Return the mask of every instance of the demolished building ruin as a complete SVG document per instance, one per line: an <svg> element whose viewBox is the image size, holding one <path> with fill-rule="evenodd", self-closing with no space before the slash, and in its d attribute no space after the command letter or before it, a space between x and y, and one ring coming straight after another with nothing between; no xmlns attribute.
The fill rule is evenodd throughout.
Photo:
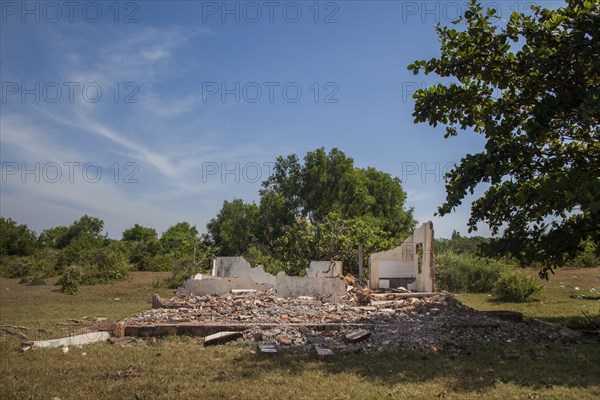
<svg viewBox="0 0 600 400"><path fill-rule="evenodd" d="M258 344L260 351L266 354L276 354L278 348L315 350L321 360L331 356L334 351L383 351L395 349L414 349L435 351L445 349L457 349L475 343L537 342L548 340L579 341L579 334L569 329L535 320L525 321L519 312L480 312L465 306L449 294L435 292L435 278L432 223L422 225L397 248L371 255L369 262L370 271L369 288L363 288L352 275L343 276L343 264L336 261L311 261L304 277L291 277L282 272L276 275L268 274L261 265L253 267L242 257L216 257L210 275L199 274L186 281L170 299L162 299L156 294L152 297L152 309L97 330L111 332L111 341L117 343L121 338L127 343L138 338L177 335L202 336L204 345L241 341ZM58 340L26 344L25 349L57 345L65 346L75 343L71 337ZM103 340L107 333L91 332L93 341Z"/></svg>
<svg viewBox="0 0 600 400"><path fill-rule="evenodd" d="M177 295L206 295L213 294L224 295L235 290L250 290L265 291L273 288L280 297L320 296L331 296L332 302L336 302L346 294L346 285L343 279L343 266L341 261L311 261L304 277L290 276L283 272L273 275L265 271L262 265L253 267L242 257L215 257L213 261L211 274L198 274L185 282L177 291ZM421 225L399 246L393 249L372 254L369 259L369 289L378 289L403 288L410 291L425 292L435 292L435 279L433 233L433 224L428 222Z"/></svg>
<svg viewBox="0 0 600 400"><path fill-rule="evenodd" d="M338 261L312 261L304 277L290 276L280 271L276 276L265 272L263 266L252 267L243 257L216 257L213 261L213 267L210 275L198 274L185 282L177 291L176 295L224 295L236 290L249 290L264 291L274 289L280 297L294 297L324 295L331 297L331 302L337 302L342 296L346 295L347 288L342 276L342 263Z"/></svg>

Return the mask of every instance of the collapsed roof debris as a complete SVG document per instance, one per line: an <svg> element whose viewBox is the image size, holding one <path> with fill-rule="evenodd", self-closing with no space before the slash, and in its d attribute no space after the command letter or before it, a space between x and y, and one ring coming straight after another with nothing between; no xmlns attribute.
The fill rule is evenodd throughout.
<svg viewBox="0 0 600 400"><path fill-rule="evenodd" d="M239 339L243 341L274 344L280 347L307 351L316 348L328 348L346 352L360 351L382 351L394 349L412 349L433 351L470 346L475 343L504 342L535 342L562 339L563 335L550 325L517 322L512 314L508 316L511 320L503 319L503 314L479 312L465 306L450 295L437 293L402 293L398 292L368 293L362 288L359 293L352 287L342 303L334 304L327 301L327 296L280 298L273 289L262 292L245 291L227 295L179 296L160 300L161 307L139 313L125 321L125 335L146 336L177 334L197 334L203 336L221 332L240 332ZM365 296L369 297L371 305L364 305Z"/></svg>

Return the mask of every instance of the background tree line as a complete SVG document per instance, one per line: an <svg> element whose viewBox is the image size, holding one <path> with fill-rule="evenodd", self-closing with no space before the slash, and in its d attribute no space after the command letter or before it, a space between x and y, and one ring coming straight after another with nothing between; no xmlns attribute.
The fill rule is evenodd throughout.
<svg viewBox="0 0 600 400"><path fill-rule="evenodd" d="M406 195L399 179L370 167L366 168L355 167L353 159L334 147L329 153L321 148L306 154L302 163L296 154L277 157L272 175L263 182L258 203L246 203L240 199L225 201L218 215L208 223L208 243L221 249L220 254L226 256L244 255L252 264L264 264L270 272L284 271L290 274L301 274L312 260L339 260L344 262L346 272L356 274L358 269L357 248L359 243L364 243L366 257L373 252L389 249L400 244L412 231L416 224L412 214L413 210L405 207Z"/></svg>
<svg viewBox="0 0 600 400"><path fill-rule="evenodd" d="M61 275L59 282L64 293L75 293L79 284L92 284L124 279L130 270L147 271L172 271L173 275L166 284L177 286L192 274L209 269L211 256L245 256L253 265L262 264L271 272L284 271L291 275L302 274L311 260L342 260L347 272L357 273L357 247L359 242L365 243L365 264L370 253L388 249L398 245L411 233L416 223L411 210L405 208L406 195L398 178L372 168L359 168L341 150L333 149L328 153L321 148L306 154L302 163L296 154L277 158L273 175L263 182L258 203L246 203L240 199L224 202L221 211L207 224L208 234L200 235L196 227L184 221L172 226L159 237L155 229L136 224L123 232L121 240L112 239L102 234L104 223L101 219L85 215L70 225L47 229L38 234L8 218L0 218L0 268L4 276L22 279L24 283L42 283L44 278Z"/></svg>
<svg viewBox="0 0 600 400"><path fill-rule="evenodd" d="M85 215L70 225L47 229L38 234L10 219L0 217L0 270L3 276L22 279L23 283L40 284L48 277L60 275L60 291L74 294L80 284L92 284L124 279L130 271L171 271L173 276L164 283L175 288L193 274L208 270L213 255L230 256L242 255L253 265L263 264L270 273L284 271L290 275L301 275L312 260L343 260L345 272L356 274L358 267L357 248L359 243L365 243L365 266L371 253L396 247L411 233L416 224L411 210L405 207L406 195L398 178L372 168L355 167L353 160L337 149L326 152L321 148L306 154L302 163L296 155L277 158L272 176L263 182L258 203L246 203L240 199L225 201L219 213L207 224L208 234L200 235L196 227L184 221L172 226L159 236L155 229L136 224L123 232L120 241L102 234L104 223L101 219ZM493 292L501 279L510 280L509 284L533 295L537 284L513 274L517 267L516 259L509 255L493 258L485 257L492 239L480 237L464 237L455 231L450 239L435 240L438 285L443 289L454 291ZM578 266L593 266L599 263L594 242L588 241L572 264Z"/></svg>
<svg viewBox="0 0 600 400"><path fill-rule="evenodd" d="M21 278L23 283L34 284L44 284L44 278L60 275L59 285L62 292L71 294L76 292L80 284L95 284L125 279L130 270L147 271L173 271L173 276L167 283L174 287L197 271L206 269L212 255L218 251L204 241L195 227L186 222L175 224L164 232L159 238L155 230L136 224L131 228L124 231L121 240L112 239L102 234L104 223L101 219L85 215L68 226L60 226L44 230L38 235L24 225L20 225L9 218L0 217L0 270L3 276L11 278Z"/></svg>

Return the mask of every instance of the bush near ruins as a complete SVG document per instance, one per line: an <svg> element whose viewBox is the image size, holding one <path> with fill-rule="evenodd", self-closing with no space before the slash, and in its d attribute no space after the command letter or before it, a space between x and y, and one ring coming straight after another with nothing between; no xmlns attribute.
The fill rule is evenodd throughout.
<svg viewBox="0 0 600 400"><path fill-rule="evenodd" d="M503 261L499 261L487 258L480 257L470 254L458 254L451 252L436 254L436 282L439 288L453 292L491 293L502 272L514 270L515 266Z"/></svg>
<svg viewBox="0 0 600 400"><path fill-rule="evenodd" d="M436 269L436 282L439 289L455 292L484 293L493 293L499 300L515 302L523 302L541 291L541 285L533 278L520 271L516 261L508 257L497 260L480 256L482 247L489 240L481 237L463 237L455 231L450 239L436 240Z"/></svg>
<svg viewBox="0 0 600 400"><path fill-rule="evenodd" d="M535 295L541 291L542 287L537 280L521 272L512 271L503 273L494 286L493 292L499 300L510 302L522 302Z"/></svg>

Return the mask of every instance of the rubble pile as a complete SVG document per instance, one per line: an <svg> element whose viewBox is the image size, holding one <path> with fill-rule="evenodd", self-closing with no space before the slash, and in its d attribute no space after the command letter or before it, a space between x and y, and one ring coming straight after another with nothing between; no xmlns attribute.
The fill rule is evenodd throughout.
<svg viewBox="0 0 600 400"><path fill-rule="evenodd" d="M404 293L400 299L397 293L377 295L378 301L374 300L374 295L356 285L341 302L335 304L327 297L279 298L273 289L265 292L243 291L225 296L181 296L168 299L153 299L153 309L139 313L125 321L126 326L135 326L169 324L202 324L243 325L242 340L273 344L285 348L307 350L318 347L332 348L341 351L382 351L392 349L438 350L464 347L475 343L492 342L534 342L560 339L560 335L554 328L545 325L511 321L473 310L447 294L433 294L429 296L411 297L411 293Z"/></svg>

